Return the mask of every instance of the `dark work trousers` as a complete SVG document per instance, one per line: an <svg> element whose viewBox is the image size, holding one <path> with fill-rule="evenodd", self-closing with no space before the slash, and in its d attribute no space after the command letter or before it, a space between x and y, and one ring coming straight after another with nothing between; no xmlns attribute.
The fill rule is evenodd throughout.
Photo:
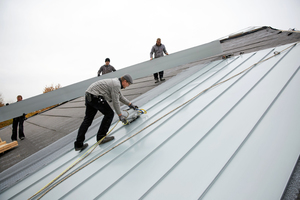
<svg viewBox="0 0 300 200"><path fill-rule="evenodd" d="M24 116L19 116L21 117L13 118L13 126L11 140L17 140L17 130L19 124L19 138L25 137L24 132L23 124L24 122Z"/></svg>
<svg viewBox="0 0 300 200"><path fill-rule="evenodd" d="M101 124L97 133L97 141L98 141L104 137L108 131L114 116L114 113L107 101L102 98L99 98L87 93L85 97L85 103L86 107L85 116L83 121L79 129L76 141L74 143L75 148L79 148L83 146L83 143L85 139L85 135L93 120L97 112L98 111L99 111L105 116L102 120Z"/></svg>
<svg viewBox="0 0 300 200"><path fill-rule="evenodd" d="M159 74L159 78L162 79L163 77L164 71L160 71L159 73L155 73L152 75L154 75L154 79L157 80L158 80L158 74Z"/></svg>

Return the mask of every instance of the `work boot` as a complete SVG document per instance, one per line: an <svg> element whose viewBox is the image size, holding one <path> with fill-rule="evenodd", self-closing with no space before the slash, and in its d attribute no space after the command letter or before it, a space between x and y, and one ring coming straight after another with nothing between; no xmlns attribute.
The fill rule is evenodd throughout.
<svg viewBox="0 0 300 200"><path fill-rule="evenodd" d="M114 136L108 136L106 137L102 140L100 144L103 144L108 142L114 139Z"/></svg>
<svg viewBox="0 0 300 200"><path fill-rule="evenodd" d="M155 83L158 83L160 81L157 79L155 79Z"/></svg>
<svg viewBox="0 0 300 200"><path fill-rule="evenodd" d="M82 147L75 147L75 151L82 151L89 146L88 145L86 142L85 145L84 143Z"/></svg>
<svg viewBox="0 0 300 200"><path fill-rule="evenodd" d="M165 81L165 79L164 78L160 78L160 81Z"/></svg>

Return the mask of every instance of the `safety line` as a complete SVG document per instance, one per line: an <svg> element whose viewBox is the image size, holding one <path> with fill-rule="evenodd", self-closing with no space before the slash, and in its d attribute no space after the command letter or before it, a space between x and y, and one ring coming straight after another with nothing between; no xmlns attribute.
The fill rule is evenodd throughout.
<svg viewBox="0 0 300 200"><path fill-rule="evenodd" d="M79 158L65 170L59 175L45 186L40 190L28 199L31 199L38 195L42 191L49 186L58 179L71 169L80 162L93 152L94 150L97 146L98 145L103 141L106 136L108 136L117 125L120 121L118 121L112 129L107 133L105 137L104 137L93 145L92 147L87 150L89 151L87 151ZM42 197L38 198L39 199Z"/></svg>
<svg viewBox="0 0 300 200"><path fill-rule="evenodd" d="M256 63L236 74L232 76L225 80L215 84L205 89L187 101L175 108L156 120L139 131L121 142L92 160L87 163L71 173L65 177L55 184L41 195L38 199L40 199L58 185L79 171L95 161L106 154L135 136L141 132L148 128L168 115L192 101L205 92L210 89L222 84L247 71L255 66L272 58L285 51L293 46L297 45L300 42L296 43L269 57ZM70 170L68 169L59 176L61 176ZM33 196L28 199L30 199L37 195L41 190L38 192ZM57 178L51 182L52 184L55 180L59 179ZM79 162L85 158L86 157L82 158ZM50 184L46 185L49 186ZM46 187L47 186L43 187L46 188Z"/></svg>

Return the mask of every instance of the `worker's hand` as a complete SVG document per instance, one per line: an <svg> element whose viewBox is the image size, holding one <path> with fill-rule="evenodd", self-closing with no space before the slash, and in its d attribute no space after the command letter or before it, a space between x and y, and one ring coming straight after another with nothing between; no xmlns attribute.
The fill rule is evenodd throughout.
<svg viewBox="0 0 300 200"><path fill-rule="evenodd" d="M124 124L127 124L128 122L125 116L124 115L120 115L122 116L119 116L120 121Z"/></svg>
<svg viewBox="0 0 300 200"><path fill-rule="evenodd" d="M131 103L129 106L130 108L135 110L138 109L138 106L135 105Z"/></svg>

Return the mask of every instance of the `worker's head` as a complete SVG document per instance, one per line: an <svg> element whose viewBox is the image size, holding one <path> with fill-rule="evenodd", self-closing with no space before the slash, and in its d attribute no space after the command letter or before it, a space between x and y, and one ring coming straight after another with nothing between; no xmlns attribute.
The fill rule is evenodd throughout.
<svg viewBox="0 0 300 200"><path fill-rule="evenodd" d="M156 43L158 46L161 45L161 39L159 38L158 37Z"/></svg>
<svg viewBox="0 0 300 200"><path fill-rule="evenodd" d="M20 95L17 96L17 101L22 101L22 96Z"/></svg>
<svg viewBox="0 0 300 200"><path fill-rule="evenodd" d="M110 61L109 57L108 59L107 57L105 60L106 65L109 65Z"/></svg>
<svg viewBox="0 0 300 200"><path fill-rule="evenodd" d="M129 85L133 83L133 81L132 77L128 74L127 74L123 76L122 75L121 80L123 88L125 88L129 86Z"/></svg>

